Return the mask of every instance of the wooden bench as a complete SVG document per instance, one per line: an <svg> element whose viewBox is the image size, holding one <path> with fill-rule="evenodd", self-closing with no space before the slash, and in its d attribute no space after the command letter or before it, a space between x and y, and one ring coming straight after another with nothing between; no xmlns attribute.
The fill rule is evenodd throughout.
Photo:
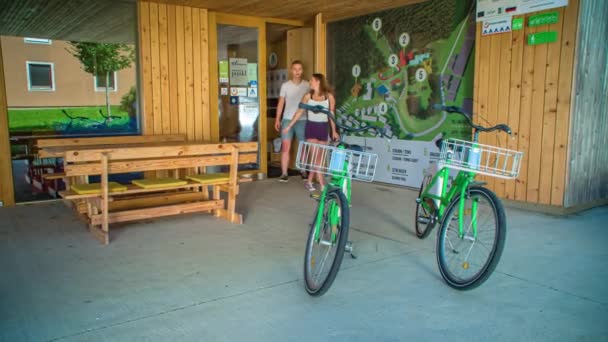
<svg viewBox="0 0 608 342"><path fill-rule="evenodd" d="M258 143L229 143L223 144L181 143L174 143L120 146L99 148L92 147L76 148L63 152L65 177L75 177L99 175L101 179L99 190L93 193L79 193L73 189L60 192L62 198L72 201L82 201L86 206L86 214L91 232L104 244L109 244L109 225L113 223L205 211L211 211L217 216L238 224L243 222L242 216L236 212L236 199L239 190L238 179L238 165L257 162ZM202 171L199 180L189 179L178 184L159 185L152 188L147 188L133 184L126 185L123 189L112 191L108 185L108 175L133 172L165 170L179 170L181 169ZM212 166L226 166L230 169L224 176L220 177L204 173L205 168ZM226 201L220 198L220 192L228 193ZM208 187L212 187L212 199L208 194ZM177 179L180 173L175 171L173 177Z"/></svg>
<svg viewBox="0 0 608 342"><path fill-rule="evenodd" d="M118 145L124 147L128 145L157 144L179 142L186 142L186 136L181 134L171 134L173 135L128 136L96 137L66 138L56 138L40 139L36 140L33 151L35 152L35 160L47 160L55 158L62 158L65 152L77 148L98 148L109 147ZM55 197L57 192L62 188L59 181L63 181L67 185L70 181L77 182L88 182L85 178L81 177L77 180L67 180L60 164L52 164L53 168L44 168L36 180L45 185L44 191ZM33 169L30 173L36 171L33 167L29 167ZM47 165L46 163L40 162L41 165ZM53 170L51 173L46 170Z"/></svg>

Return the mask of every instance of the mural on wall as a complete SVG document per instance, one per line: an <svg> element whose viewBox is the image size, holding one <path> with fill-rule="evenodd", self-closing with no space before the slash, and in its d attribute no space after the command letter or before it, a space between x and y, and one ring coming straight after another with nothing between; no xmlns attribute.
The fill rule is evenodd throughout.
<svg viewBox="0 0 608 342"><path fill-rule="evenodd" d="M472 112L475 26L474 1L432 0L424 3L386 11L330 24L328 30L329 79L336 85L337 111L338 120L342 125L355 128L370 127L366 132L348 136L348 141L366 146L380 156L375 180L390 183L412 186L418 186L422 177L422 170L437 159L439 151L433 141L446 136L470 140L471 131L462 116L449 114L433 109L434 103L463 106L468 112Z"/></svg>
<svg viewBox="0 0 608 342"><path fill-rule="evenodd" d="M7 86L26 90L13 94L9 91L8 98L9 129L11 136L55 136L133 134L138 133L137 100L135 81L134 58L135 48L131 45L115 43L75 42L44 40L50 43L24 45L27 49L24 54L16 57L20 59L32 58L31 54L36 54L35 59L45 62L27 62L25 69L15 73L16 79L7 81ZM5 38L5 44L23 44L23 38ZM131 68L128 80L122 79L118 76L119 71Z"/></svg>

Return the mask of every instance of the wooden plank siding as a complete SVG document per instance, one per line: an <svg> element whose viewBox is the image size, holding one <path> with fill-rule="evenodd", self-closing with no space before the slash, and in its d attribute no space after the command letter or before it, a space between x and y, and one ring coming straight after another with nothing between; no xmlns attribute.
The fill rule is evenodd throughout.
<svg viewBox="0 0 608 342"><path fill-rule="evenodd" d="M219 126L213 122L220 119L209 115L209 38L208 13L206 9L143 1L138 1L140 52L140 65L142 72L141 93L143 97L142 124L144 135L174 134L186 134L188 141L215 141L220 134L212 131Z"/></svg>
<svg viewBox="0 0 608 342"><path fill-rule="evenodd" d="M480 134L480 142L507 148L520 150L525 153L519 179L512 181L484 178L490 188L501 197L522 202L546 205L563 206L566 180L567 154L572 143L568 138L568 123L570 116L570 101L572 86L572 69L574 64L579 0L571 0L566 7L523 15L526 24L523 30L503 34L484 36L480 35L481 23L477 23L477 47L475 57L476 72L474 90L476 121L485 125L507 123L513 130L513 137L509 138L504 134ZM558 11L560 20L557 24L531 28L527 26L529 16L551 11ZM558 42L534 46L527 45L527 36L532 33L553 30L558 32Z"/></svg>
<svg viewBox="0 0 608 342"><path fill-rule="evenodd" d="M582 1L580 9L578 39L574 77L574 111L571 117L569 169L566 195L565 200L565 207L578 207L604 203L608 202L608 116L605 111L608 106L608 51L605 44L608 39L608 1ZM563 107L558 106L558 123L562 115ZM558 125L560 131L564 130L564 121ZM564 22L564 26L571 26L571 22ZM564 49L572 48L564 45Z"/></svg>

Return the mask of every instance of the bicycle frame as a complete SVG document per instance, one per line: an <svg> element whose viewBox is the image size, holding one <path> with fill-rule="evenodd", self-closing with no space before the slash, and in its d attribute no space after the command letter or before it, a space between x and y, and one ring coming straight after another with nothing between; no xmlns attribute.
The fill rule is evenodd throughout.
<svg viewBox="0 0 608 342"><path fill-rule="evenodd" d="M349 165L347 159L343 163L343 167L342 171L336 171L332 172L331 180L323 189L319 199L320 203L315 222L315 241L320 242L320 236L321 224L327 192L331 189L339 188L345 195L348 203L350 206L351 196L351 180L348 176L348 167ZM329 210L330 223L332 227L336 226L338 223L340 212L339 213L340 208L333 202ZM335 233L332 228L332 243L335 243L336 238ZM344 149L344 146L339 145L339 149Z"/></svg>
<svg viewBox="0 0 608 342"><path fill-rule="evenodd" d="M443 166L433 177L429 185L425 188L420 196L421 203L419 204L428 212L434 212L423 199L432 199L434 203L439 203L437 209L437 220L441 221L449 203L454 199L456 195L460 195L458 214L459 237L463 238L465 234L464 229L465 203L467 196L467 191L476 176L474 172L463 171L459 171L456 177L452 182L448 191L449 172L450 170L447 166ZM471 212L472 222L473 238L477 239L477 199L475 199L472 204ZM443 184L439 190L440 195L430 194L429 192L441 178ZM473 143L478 141L478 132L474 131Z"/></svg>

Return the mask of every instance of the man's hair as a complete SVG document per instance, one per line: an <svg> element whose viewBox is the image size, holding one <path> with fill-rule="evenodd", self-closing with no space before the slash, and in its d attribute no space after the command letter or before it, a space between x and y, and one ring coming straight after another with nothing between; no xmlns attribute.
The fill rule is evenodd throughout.
<svg viewBox="0 0 608 342"><path fill-rule="evenodd" d="M291 64L291 66L293 66L297 64L298 64L303 67L303 62L299 60L294 60Z"/></svg>

